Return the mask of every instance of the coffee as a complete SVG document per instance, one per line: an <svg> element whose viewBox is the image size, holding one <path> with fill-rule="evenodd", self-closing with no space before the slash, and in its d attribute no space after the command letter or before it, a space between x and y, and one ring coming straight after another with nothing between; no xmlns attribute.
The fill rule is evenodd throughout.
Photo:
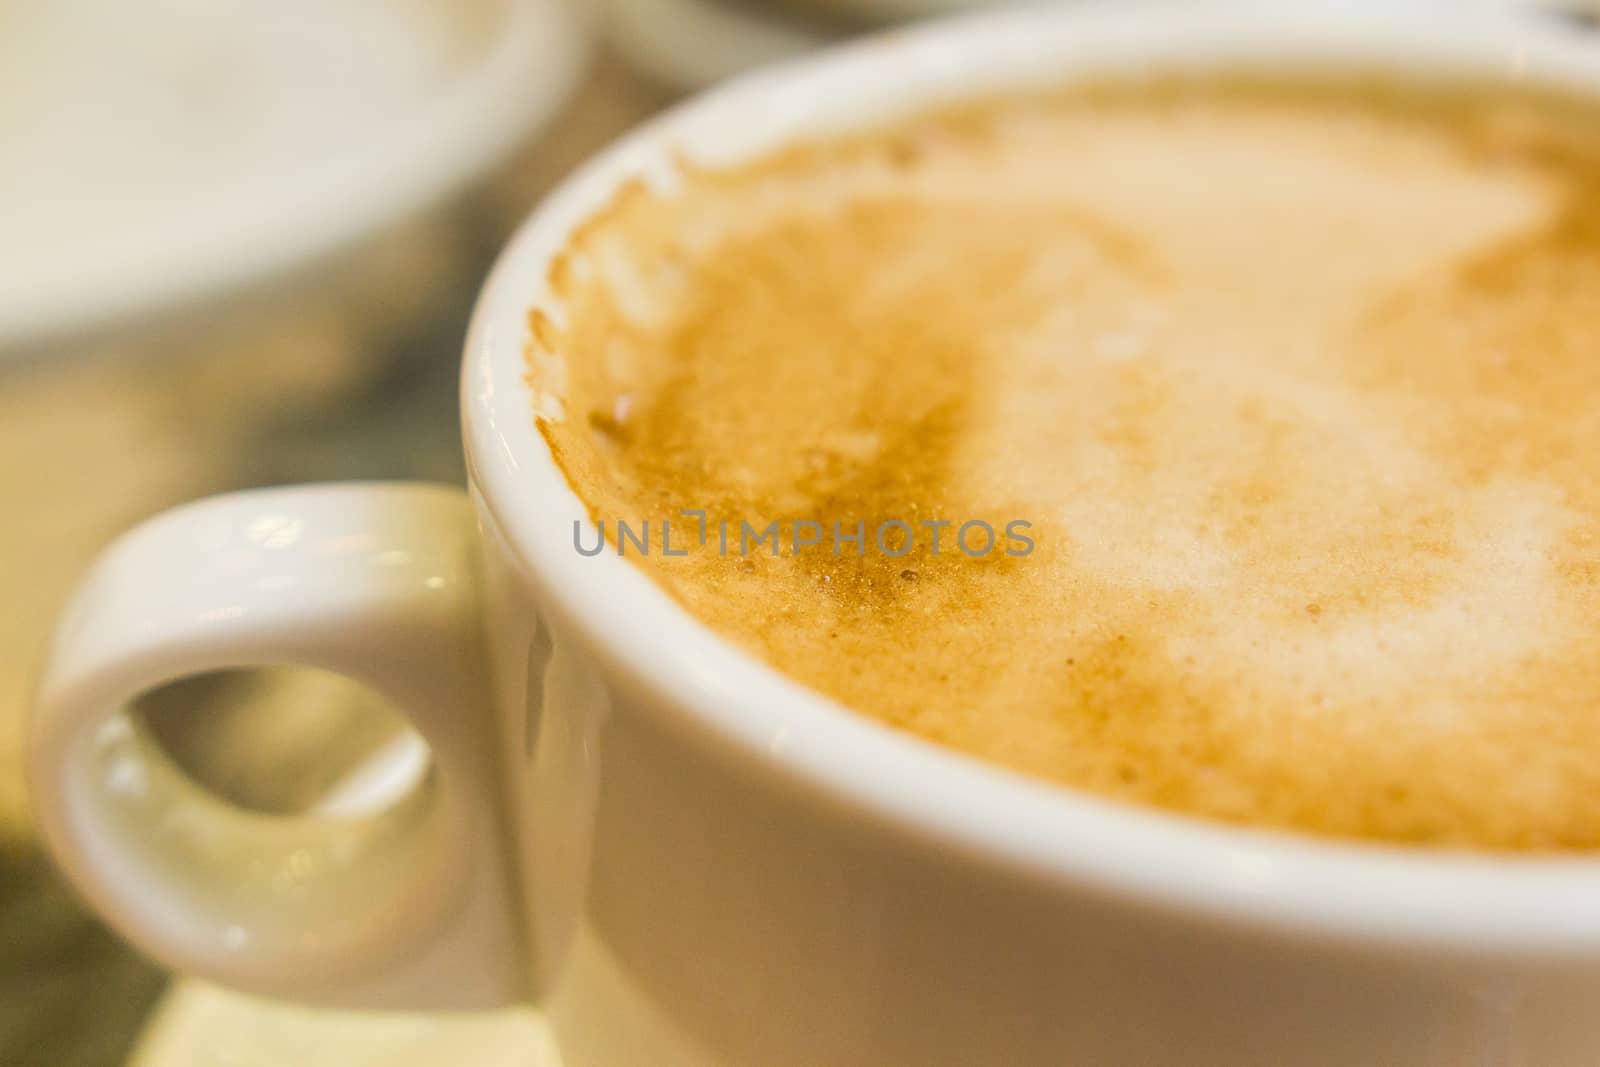
<svg viewBox="0 0 1600 1067"><path fill-rule="evenodd" d="M1406 83L1360 72L1337 76L1179 76L1153 84L1101 84L944 109L716 172L686 166L674 189L630 188L576 235L552 278L566 306L562 324L536 316L529 362L541 428L569 479L612 540L700 619L788 674L862 713L969 754L1092 793L1236 823L1396 842L1502 849L1600 848L1600 111L1553 93L1504 85ZM953 532L975 522L997 534L990 552L958 551ZM719 540L720 523L779 533L773 541ZM616 521L654 525L654 549L619 537Z"/></svg>

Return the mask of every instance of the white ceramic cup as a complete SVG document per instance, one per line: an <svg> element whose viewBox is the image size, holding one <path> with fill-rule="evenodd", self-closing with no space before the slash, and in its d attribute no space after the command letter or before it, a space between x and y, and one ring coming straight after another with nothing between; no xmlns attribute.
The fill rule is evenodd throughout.
<svg viewBox="0 0 1600 1067"><path fill-rule="evenodd" d="M1111 70L1330 61L1551 81L1600 95L1600 48L1580 30L1528 14L1455 18L1314 8L1181 6L1005 13L901 32L725 87L639 130L567 182L516 236L485 289L467 344L462 401L472 489L350 485L244 493L184 507L136 529L105 552L65 617L40 689L30 758L41 827L68 875L110 922L152 956L185 971L265 994L338 1005L459 1008L528 1000L550 1012L569 1066L1069 1064L1145 1067L1538 1065L1588 1067L1600 1061L1600 860L1478 857L1296 838L1126 807L1026 779L894 732L789 681L710 634L625 560L575 554L572 522L584 514L534 427L522 360L530 307L562 320L546 276L567 235L629 179L667 180L679 155L721 164L933 102ZM304 663L348 674L389 696L432 747L434 775L383 814L346 818L267 818L234 810L178 776L119 711L135 693L197 670L266 663Z"/></svg>

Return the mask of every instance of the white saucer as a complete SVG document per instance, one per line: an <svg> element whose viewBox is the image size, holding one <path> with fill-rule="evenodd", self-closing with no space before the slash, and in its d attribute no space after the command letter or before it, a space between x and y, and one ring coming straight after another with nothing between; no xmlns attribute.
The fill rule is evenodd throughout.
<svg viewBox="0 0 1600 1067"><path fill-rule="evenodd" d="M0 151L13 169L0 191L12 195L8 241L0 245L0 352L19 353L144 317L207 307L215 298L288 278L442 202L480 177L554 113L576 81L585 49L569 0L468 0L447 6L420 0L378 5L310 0L264 5L243 0L162 0L130 7L117 0L61 0L50 5L25 5L0 44Z"/></svg>
<svg viewBox="0 0 1600 1067"><path fill-rule="evenodd" d="M560 1067L560 1058L545 1020L531 1009L467 1015L358 1014L322 1012L253 999L198 982L184 981L165 994L127 1067L455 1067Z"/></svg>

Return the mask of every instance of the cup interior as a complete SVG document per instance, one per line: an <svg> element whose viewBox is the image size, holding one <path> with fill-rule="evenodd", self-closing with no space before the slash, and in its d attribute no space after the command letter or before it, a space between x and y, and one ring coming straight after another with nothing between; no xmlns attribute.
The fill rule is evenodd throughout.
<svg viewBox="0 0 1600 1067"><path fill-rule="evenodd" d="M1316 66L1469 77L1486 83L1527 81L1600 97L1600 35L1532 11L1245 4L1148 6L1134 3L986 13L886 33L797 63L734 80L638 129L574 175L525 223L502 256L479 302L467 347L462 389L466 445L475 489L553 625L582 636L598 665L682 729L700 732L768 775L794 776L900 831L935 836L955 853L1055 884L1104 890L1246 926L1367 938L1481 953L1557 956L1600 951L1600 858L1502 857L1351 843L1234 827L1122 805L1033 780L900 733L795 684L708 631L628 561L609 554L578 560L572 549L573 523L589 521L533 424L540 400L523 379L530 314L537 309L560 329L567 315L549 284L550 266L572 232L632 181L670 191L684 161L711 168L735 165L799 140L880 125L910 111L1006 91L1062 85L1111 73L1195 70L1276 71Z"/></svg>

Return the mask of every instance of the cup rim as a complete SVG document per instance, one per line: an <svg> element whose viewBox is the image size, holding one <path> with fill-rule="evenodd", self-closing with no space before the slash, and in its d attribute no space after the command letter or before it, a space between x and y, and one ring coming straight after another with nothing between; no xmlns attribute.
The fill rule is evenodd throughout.
<svg viewBox="0 0 1600 1067"><path fill-rule="evenodd" d="M1240 3L1200 5L1087 5L968 14L884 33L725 83L636 128L564 181L527 219L504 250L476 305L462 372L463 429L471 481L503 542L540 594L542 608L582 635L591 654L671 706L677 723L724 742L753 766L821 788L836 799L948 847L953 861L997 864L1043 884L1116 895L1145 906L1281 935L1348 939L1477 955L1573 957L1600 953L1600 857L1447 852L1236 826L1114 801L1028 777L893 729L794 682L705 627L630 562L610 553L580 560L572 548L573 520L588 518L536 428L523 360L532 308L563 321L549 284L549 265L572 233L631 179L668 182L679 159L728 164L807 136L866 126L937 102L1141 65L1282 63L1283 57L1461 71L1566 84L1600 97L1600 40L1528 11L1440 11Z"/></svg>

